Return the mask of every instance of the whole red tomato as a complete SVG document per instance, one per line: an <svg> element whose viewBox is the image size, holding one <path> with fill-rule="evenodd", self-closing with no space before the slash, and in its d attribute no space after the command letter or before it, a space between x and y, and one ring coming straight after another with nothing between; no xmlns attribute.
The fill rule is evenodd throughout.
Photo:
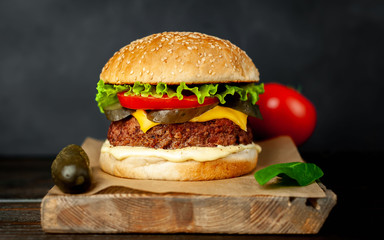
<svg viewBox="0 0 384 240"><path fill-rule="evenodd" d="M256 140L266 139L283 135L287 135L291 137L297 146L301 145L303 143L310 137L314 130L316 123L316 111L314 105L306 98L297 91L293 89L277 83L268 83L264 85L265 93L261 94L258 103L263 120L249 116L249 122L253 130L254 136Z"/></svg>

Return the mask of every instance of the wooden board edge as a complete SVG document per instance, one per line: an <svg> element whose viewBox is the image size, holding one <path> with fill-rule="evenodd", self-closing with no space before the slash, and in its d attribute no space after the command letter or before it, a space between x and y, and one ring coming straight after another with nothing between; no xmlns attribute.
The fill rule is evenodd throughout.
<svg viewBox="0 0 384 240"><path fill-rule="evenodd" d="M175 193L161 194L140 192L124 193L103 193L90 196L62 195L48 195L43 198L41 205L41 224L43 231L51 233L207 233L236 234L314 234L318 233L332 209L336 205L337 197L335 193L321 185L326 194L325 198L276 197L272 196L231 197L223 196L197 195ZM121 207L134 207L141 219L135 220L124 215L120 216L130 224L126 226L122 223L115 225L108 224L122 214ZM105 218L93 212L98 208L97 204L101 204L110 211ZM211 220L215 217L227 217L228 224L222 222L216 225L209 221L204 221L204 217ZM155 220L152 214L153 210L158 211L160 224L150 224L149 218ZM215 209L211 205L219 205L219 211L226 211L229 217L219 213L214 213ZM239 213L227 211L233 205L234 209L239 208ZM204 214L199 208L207 208L203 211L209 211L211 215ZM157 205L160 210L155 207L148 212L147 207ZM169 223L173 221L175 227L169 227ZM269 216L263 215L263 211L268 212ZM263 207L270 210L265 211ZM77 212L81 213L79 217Z"/></svg>

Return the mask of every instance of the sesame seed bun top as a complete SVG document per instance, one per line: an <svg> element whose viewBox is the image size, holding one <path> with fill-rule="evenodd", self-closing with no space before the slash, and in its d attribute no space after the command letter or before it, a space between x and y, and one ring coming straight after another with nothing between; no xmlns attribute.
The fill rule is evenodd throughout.
<svg viewBox="0 0 384 240"><path fill-rule="evenodd" d="M255 82L259 81L259 73L252 61L245 52L230 42L219 38L200 33L184 32L166 32L148 36L137 40L122 48L112 56L103 68L100 77L105 83L114 84L132 84L137 81L144 83L155 84L159 82L170 84L178 84L182 82L189 84L220 83L241 82Z"/></svg>

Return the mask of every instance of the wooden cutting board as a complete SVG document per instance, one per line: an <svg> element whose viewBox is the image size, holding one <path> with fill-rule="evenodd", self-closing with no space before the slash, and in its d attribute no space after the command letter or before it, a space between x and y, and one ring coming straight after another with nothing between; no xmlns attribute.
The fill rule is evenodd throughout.
<svg viewBox="0 0 384 240"><path fill-rule="evenodd" d="M333 192L320 184L326 195L326 198L310 198L266 196L240 196L236 197L174 193L162 194L143 192L120 187L111 187L97 194L89 196L73 195L47 195L43 198L41 208L41 223L44 231L52 233L179 233L217 233L240 234L313 234L319 231L336 202L337 197Z"/></svg>

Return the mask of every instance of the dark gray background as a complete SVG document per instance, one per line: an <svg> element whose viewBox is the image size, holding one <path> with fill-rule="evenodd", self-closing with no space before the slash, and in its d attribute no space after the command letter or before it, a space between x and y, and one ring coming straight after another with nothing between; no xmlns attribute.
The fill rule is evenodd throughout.
<svg viewBox="0 0 384 240"><path fill-rule="evenodd" d="M318 124L313 137L300 149L309 150L383 150L383 119L382 94L384 90L383 67L383 55L384 1L197 1L60 1L56 0L18 1L2 0L0 4L0 95L1 110L0 131L0 155L54 154L67 144L73 143L80 144L85 137L105 138L109 123L99 111L94 99L101 69L114 52L131 41L155 33L165 31L199 31L230 40L246 51L260 71L262 82L277 82L301 87L303 92L316 106L318 113Z"/></svg>

